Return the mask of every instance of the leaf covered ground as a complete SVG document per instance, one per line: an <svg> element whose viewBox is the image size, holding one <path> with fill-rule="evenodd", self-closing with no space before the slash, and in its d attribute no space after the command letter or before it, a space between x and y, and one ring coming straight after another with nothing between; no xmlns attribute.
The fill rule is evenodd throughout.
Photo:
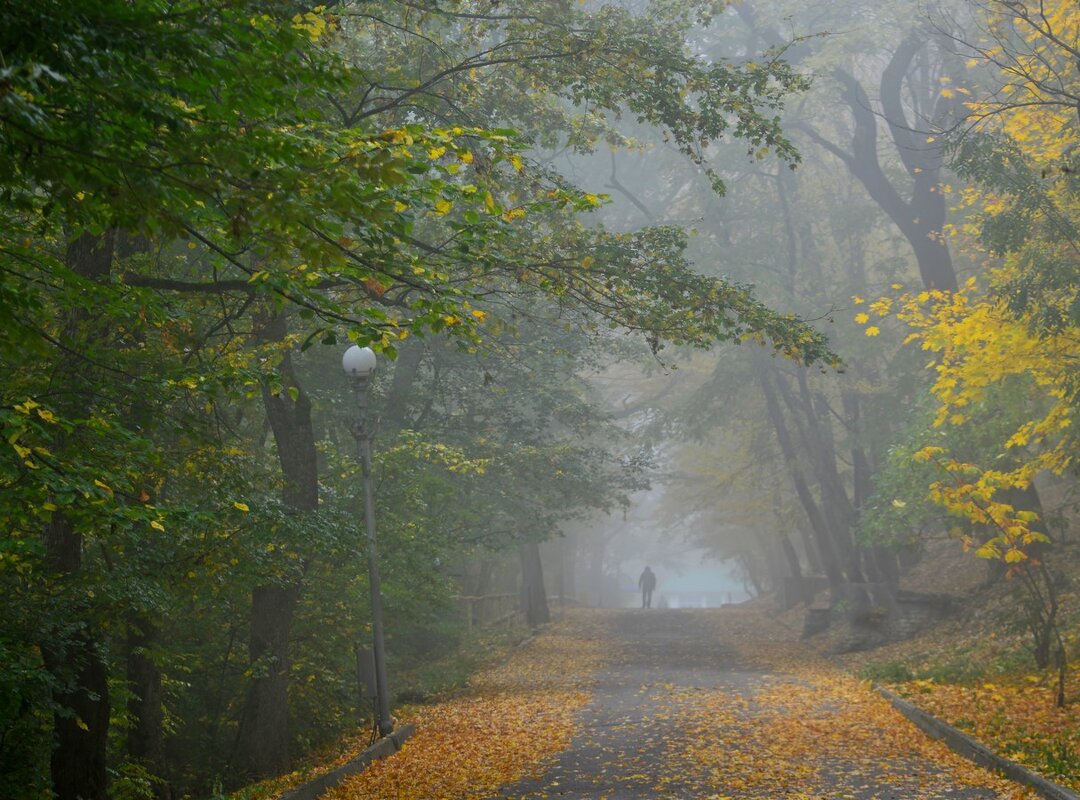
<svg viewBox="0 0 1080 800"><path fill-rule="evenodd" d="M567 747L572 737L577 713L588 701L594 673L604 660L605 639L596 615L582 610L554 626L514 653L506 663L478 674L460 696L410 711L401 721L415 724L416 732L396 756L377 762L327 795L328 800L421 800L482 798L528 773L540 771L554 754Z"/></svg>
<svg viewBox="0 0 1080 800"><path fill-rule="evenodd" d="M851 668L898 693L916 705L970 735L1004 757L1017 762L1068 788L1080 791L1080 670L1074 661L1067 669L1065 687L1066 706L1056 706L1058 676L1054 669L1036 670L1022 634L975 630L956 622L931 631L915 640L890 646L882 651L845 658Z"/></svg>
<svg viewBox="0 0 1080 800"><path fill-rule="evenodd" d="M718 638L735 643L739 653L739 669L757 675L748 692L737 698L722 689L686 692L680 704L681 725L699 745L681 752L672 747L671 758L677 769L710 769L721 790L712 796L718 800L733 798L904 798L983 797L1016 798L1032 796L1025 790L970 763L923 735L864 682L838 669L833 662L817 656L778 625L760 608L729 609L712 616Z"/></svg>
<svg viewBox="0 0 1080 800"><path fill-rule="evenodd" d="M862 681L815 654L761 609L744 608L713 611L573 610L501 666L478 675L467 692L411 714L418 731L398 754L379 762L327 796L335 800L536 800L559 797L604 800L699 798L785 798L803 800L822 798L961 800L1030 797L1026 791L967 762L921 734Z"/></svg>
<svg viewBox="0 0 1080 800"><path fill-rule="evenodd" d="M906 698L978 739L999 754L1033 769L1060 784L1080 791L1080 707L1075 700L1064 708L1058 708L1051 702L1052 692L1046 685L1045 675L1006 675L997 683L987 682L975 685L944 684L930 679L917 680L895 686ZM1080 684L1074 669L1071 679L1071 697L1076 698Z"/></svg>
<svg viewBox="0 0 1080 800"><path fill-rule="evenodd" d="M850 670L890 688L913 703L978 740L997 753L1019 763L1070 789L1080 790L1080 597L1073 589L1062 592L1062 634L1071 659L1067 671L1065 708L1056 707L1057 675L1055 669L1036 670L1027 632L1023 629L1020 605L1006 580L987 584L985 567L964 554L951 561L945 552L923 567L924 585L914 587L923 590L941 587L941 574L949 574L951 591L962 591L963 603L950 618L914 638L868 651L842 655L837 658ZM1059 565L1065 574L1080 575L1080 557L1074 552L1066 552ZM815 642L827 648L829 642Z"/></svg>

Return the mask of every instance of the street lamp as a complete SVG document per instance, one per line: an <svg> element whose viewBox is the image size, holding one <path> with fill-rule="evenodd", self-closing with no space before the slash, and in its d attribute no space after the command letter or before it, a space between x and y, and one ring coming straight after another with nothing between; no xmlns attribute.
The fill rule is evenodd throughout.
<svg viewBox="0 0 1080 800"><path fill-rule="evenodd" d="M386 675L380 584L378 572L373 490L371 473L373 422L369 414L368 392L376 364L375 354L370 348L353 345L345 353L342 360L343 369L351 378L357 401L358 415L352 427L362 468L365 524L368 540L368 560L372 615L373 649L377 705L377 728L380 736L387 736L393 731Z"/></svg>

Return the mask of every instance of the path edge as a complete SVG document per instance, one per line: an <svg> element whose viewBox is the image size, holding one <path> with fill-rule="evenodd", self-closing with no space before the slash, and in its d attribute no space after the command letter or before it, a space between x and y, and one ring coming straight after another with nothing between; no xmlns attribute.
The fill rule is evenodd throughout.
<svg viewBox="0 0 1080 800"><path fill-rule="evenodd" d="M345 764L297 787L291 789L278 796L276 800L314 800L341 783L347 778L364 770L374 762L400 751L406 740L415 732L414 724L404 724L397 730L373 744Z"/></svg>
<svg viewBox="0 0 1080 800"><path fill-rule="evenodd" d="M982 767L1001 773L1012 780L1035 789L1040 795L1048 800L1080 800L1080 796L1021 765L997 754L981 743L882 686L874 686L875 690L886 699L904 716L932 738L944 741L953 751Z"/></svg>

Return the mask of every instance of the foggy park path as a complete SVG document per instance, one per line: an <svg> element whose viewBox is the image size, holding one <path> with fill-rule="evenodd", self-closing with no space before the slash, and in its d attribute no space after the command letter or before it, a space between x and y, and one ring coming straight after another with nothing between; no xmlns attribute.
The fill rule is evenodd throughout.
<svg viewBox="0 0 1080 800"><path fill-rule="evenodd" d="M569 609L508 659L475 676L467 691L434 704L402 710L417 730L399 753L377 762L327 795L327 800L539 800L544 797L583 800L821 800L964 800L1033 797L1016 785L980 769L923 735L868 686L820 657L758 605L709 610L615 610Z"/></svg>
<svg viewBox="0 0 1080 800"><path fill-rule="evenodd" d="M542 773L503 787L491 800L564 797L612 800L682 798L975 798L1024 797L1023 791L955 756L943 746L926 738L865 685L809 654L779 627L760 627L761 614L734 608L718 610L628 610L601 612L609 638L607 664L596 673L591 702L583 709L571 744Z"/></svg>

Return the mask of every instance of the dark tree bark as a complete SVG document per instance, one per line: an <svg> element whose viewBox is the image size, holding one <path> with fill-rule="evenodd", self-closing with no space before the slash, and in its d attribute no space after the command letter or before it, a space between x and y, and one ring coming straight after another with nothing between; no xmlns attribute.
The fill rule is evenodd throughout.
<svg viewBox="0 0 1080 800"><path fill-rule="evenodd" d="M836 554L842 564L847 581L858 584L864 581L861 565L861 555L852 538L854 512L836 467L836 455L826 410L812 395L803 370L799 372L800 395L796 397L780 376L774 382L790 412L805 451L809 455L812 469L821 493L822 516Z"/></svg>
<svg viewBox="0 0 1080 800"><path fill-rule="evenodd" d="M737 556L742 565L743 580L744 588L753 589L747 593L755 597L762 597L767 590L760 572L770 573L771 565L774 560L771 556L767 541L759 537L754 540L761 558L756 560L752 553L742 552ZM759 567L759 563L765 566L763 570Z"/></svg>
<svg viewBox="0 0 1080 800"><path fill-rule="evenodd" d="M161 671L151 655L160 640L160 628L145 615L134 613L129 618L126 646L127 679L132 695L128 702L128 712L132 721L127 738L127 751L130 759L141 764L157 777L164 774L164 747L162 680ZM167 783L160 779L154 785L154 796L162 800L172 796Z"/></svg>
<svg viewBox="0 0 1080 800"><path fill-rule="evenodd" d="M878 160L877 141L877 118L864 88L852 74L839 68L834 74L842 88L842 97L852 112L854 127L850 153L814 134L813 138L844 162L874 200L906 238L916 259L922 281L926 289L957 290L957 280L943 232L947 207L942 189L943 145L929 121L913 124L908 120L901 99L906 74L915 56L925 45L924 38L912 33L896 49L881 77L880 93L884 117L898 153L912 181L909 198L905 199L885 174ZM954 102L941 98L932 112L937 125L945 124Z"/></svg>
<svg viewBox="0 0 1080 800"><path fill-rule="evenodd" d="M781 531L778 536L779 545L782 553L787 564L790 577L801 579L803 576L801 564L794 546L791 541L786 531Z"/></svg>
<svg viewBox="0 0 1080 800"><path fill-rule="evenodd" d="M59 710L54 714L54 746L51 757L52 787L56 800L105 800L107 793L106 751L110 712L107 668L97 643L84 602L75 600L68 604L66 625L75 630L69 634L56 633L41 644L42 656L46 669L57 679L52 698ZM57 511L44 530L45 562L60 592L67 588L82 568L83 538L70 519ZM86 386L87 370L76 353L81 343L88 343L100 337L100 332L89 330L90 316L84 309L72 313L67 321L64 338L73 347L60 362L59 369L71 383L67 410L75 417L88 415L92 401ZM67 266L77 275L95 281L105 280L111 271L115 244L115 231L111 229L99 235L82 234L69 243L65 258Z"/></svg>
<svg viewBox="0 0 1080 800"><path fill-rule="evenodd" d="M290 768L288 719L289 632L301 592L300 577L298 573L278 582L270 582L256 587L252 594L249 656L254 673L238 730L235 765L239 776L246 780L258 780L285 772ZM261 396L274 437L283 480L282 499L286 506L299 512L314 513L318 510L318 463L310 400L297 381L290 353L285 352L278 367L282 390L276 395L265 385ZM286 319L280 313L268 322L262 333L267 341L283 341L286 334ZM294 390L295 398L288 392Z"/></svg>
<svg viewBox="0 0 1080 800"><path fill-rule="evenodd" d="M910 121L902 103L903 90L912 61L926 45L927 36L913 31L898 45L881 77L880 88L883 115L897 151L912 180L910 196L906 201L881 168L877 147L877 118L864 88L850 72L840 68L833 73L841 86L841 97L851 110L854 126L850 149L846 151L807 126L799 126L816 142L840 159L863 185L872 198L897 226L912 247L924 286L929 289L956 290L957 281L943 233L947 203L940 188L944 160L943 143L936 130L946 126L957 105L955 100L940 96L920 98L929 110L925 119L915 123ZM742 2L736 6L739 15L755 35L760 37L773 48L788 44L777 31L759 26L751 6ZM789 63L795 64L813 50L806 41L787 48L785 55Z"/></svg>
<svg viewBox="0 0 1080 800"><path fill-rule="evenodd" d="M106 752L110 712L108 672L89 623L85 623L82 628L66 636L64 641L49 641L42 644L42 657L46 668L58 682L52 699L60 710L54 714L54 746L50 761L52 788L56 800L106 800L108 781L106 766ZM74 530L69 520L57 513L47 527L45 538L47 565L61 582L81 570L82 535ZM72 613L86 610L76 608Z"/></svg>
<svg viewBox="0 0 1080 800"><path fill-rule="evenodd" d="M542 566L538 543L534 541L520 543L519 552L522 574L521 607L526 617L527 624L534 626L547 623L551 621L544 582Z"/></svg>
<svg viewBox="0 0 1080 800"><path fill-rule="evenodd" d="M248 693L238 734L236 774L245 782L273 776L287 771L289 767L288 740L288 639L294 612L300 596L299 585L264 584L253 589L250 624L249 659L255 673Z"/></svg>
<svg viewBox="0 0 1080 800"><path fill-rule="evenodd" d="M812 591L805 579L798 554L787 532L782 530L777 538L777 544L787 566L788 575L777 580L777 586L784 585L784 608L791 608L798 602L808 603L812 598Z"/></svg>
<svg viewBox="0 0 1080 800"><path fill-rule="evenodd" d="M767 414L773 426L783 456L788 464L789 472L797 495L810 523L811 535L821 558L824 571L834 596L842 596L844 581L839 558L824 518L803 475L795 450L787 429L775 390L765 370L759 369L757 375L766 403Z"/></svg>

